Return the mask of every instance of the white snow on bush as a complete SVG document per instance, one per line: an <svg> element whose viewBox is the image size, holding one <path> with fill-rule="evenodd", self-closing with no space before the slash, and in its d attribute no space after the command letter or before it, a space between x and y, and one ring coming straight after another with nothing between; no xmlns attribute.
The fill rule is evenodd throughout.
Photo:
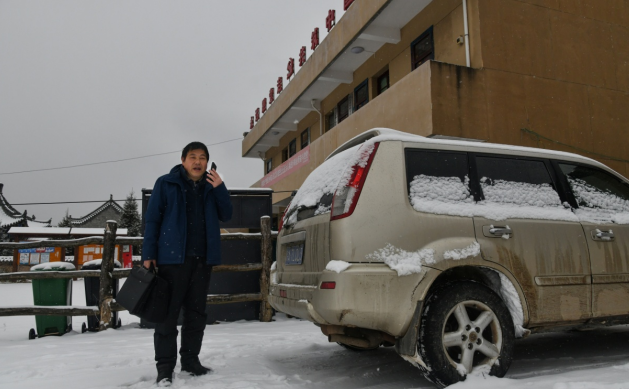
<svg viewBox="0 0 629 389"><path fill-rule="evenodd" d="M444 259L460 260L465 258L478 256L480 253L480 244L474 241L472 244L462 249L457 249L445 251L443 255Z"/></svg>
<svg viewBox="0 0 629 389"><path fill-rule="evenodd" d="M571 210L564 207L561 203L558 196L550 186L526 184L496 180L491 188L487 188L486 200L476 203L472 201L471 196L466 197L467 185L456 177L429 177L421 175L414 178L410 185L410 202L414 209L419 212L456 216L471 217L476 216L498 221L513 218L552 220L579 221L577 217ZM512 188L507 184L513 184ZM438 195L428 195L432 193Z"/></svg>
<svg viewBox="0 0 629 389"><path fill-rule="evenodd" d="M75 266L73 264L65 262L49 262L47 263L40 264L38 265L32 266L30 270L32 271L39 270L75 270Z"/></svg>
<svg viewBox="0 0 629 389"><path fill-rule="evenodd" d="M423 249L416 251L406 251L389 244L388 244L383 248L365 256L369 260L376 261L385 263L393 270L397 272L399 277L416 273L420 273L422 269L422 265L427 265L434 264L435 260L434 256L435 252L433 249Z"/></svg>
<svg viewBox="0 0 629 389"><path fill-rule="evenodd" d="M344 271L351 266L350 263L344 261L338 260L330 260L326 266L326 270L333 271L337 273L343 272Z"/></svg>
<svg viewBox="0 0 629 389"><path fill-rule="evenodd" d="M523 322L524 316L520 298L513 284L505 275L498 271L494 270L500 276L501 284L500 294L511 314L514 325L515 335L518 338L522 337L527 331L523 326Z"/></svg>

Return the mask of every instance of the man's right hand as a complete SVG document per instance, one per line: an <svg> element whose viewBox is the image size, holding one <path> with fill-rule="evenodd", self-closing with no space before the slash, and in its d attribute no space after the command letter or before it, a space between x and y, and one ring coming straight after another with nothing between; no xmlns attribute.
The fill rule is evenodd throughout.
<svg viewBox="0 0 629 389"><path fill-rule="evenodd" d="M143 262L143 266L148 269L150 268L151 262L155 268L156 266L157 268L156 260L146 260Z"/></svg>

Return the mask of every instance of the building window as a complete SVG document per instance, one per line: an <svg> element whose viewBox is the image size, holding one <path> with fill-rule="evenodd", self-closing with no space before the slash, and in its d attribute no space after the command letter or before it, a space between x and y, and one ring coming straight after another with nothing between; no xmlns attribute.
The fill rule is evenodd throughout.
<svg viewBox="0 0 629 389"><path fill-rule="evenodd" d="M356 111L369 102L368 80L364 80L360 85L355 88L354 93L354 99L355 107L354 111Z"/></svg>
<svg viewBox="0 0 629 389"><path fill-rule="evenodd" d="M326 131L328 131L335 127L336 123L334 110L327 115L326 116Z"/></svg>
<svg viewBox="0 0 629 389"><path fill-rule="evenodd" d="M310 128L308 128L302 132L300 138L301 136L301 148L302 150L307 147L310 143Z"/></svg>
<svg viewBox="0 0 629 389"><path fill-rule="evenodd" d="M288 156L289 158L295 155L296 153L296 139L294 139L289 143L288 150Z"/></svg>
<svg viewBox="0 0 629 389"><path fill-rule="evenodd" d="M346 118L349 116L349 97L345 97L344 99L339 102L337 106L338 110L338 123L340 123Z"/></svg>
<svg viewBox="0 0 629 389"><path fill-rule="evenodd" d="M272 158L270 158L266 160L266 174L270 173L272 170Z"/></svg>
<svg viewBox="0 0 629 389"><path fill-rule="evenodd" d="M412 69L414 70L425 62L434 59L434 49L433 32L433 28L431 27L422 34L411 45Z"/></svg>
<svg viewBox="0 0 629 389"><path fill-rule="evenodd" d="M284 162L288 160L289 158L288 147L282 150L282 162Z"/></svg>
<svg viewBox="0 0 629 389"><path fill-rule="evenodd" d="M387 71L377 78L377 95L379 95L383 92L387 90L389 87L389 72L387 69Z"/></svg>

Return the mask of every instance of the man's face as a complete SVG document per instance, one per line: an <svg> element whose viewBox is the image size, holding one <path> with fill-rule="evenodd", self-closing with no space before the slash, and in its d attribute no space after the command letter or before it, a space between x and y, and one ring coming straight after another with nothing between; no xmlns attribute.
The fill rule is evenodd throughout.
<svg viewBox="0 0 629 389"><path fill-rule="evenodd" d="M182 158L182 164L187 173L188 177L193 180L197 181L202 178L204 173L207 169L208 161L208 157L202 149L197 149L195 150L190 150L185 158Z"/></svg>

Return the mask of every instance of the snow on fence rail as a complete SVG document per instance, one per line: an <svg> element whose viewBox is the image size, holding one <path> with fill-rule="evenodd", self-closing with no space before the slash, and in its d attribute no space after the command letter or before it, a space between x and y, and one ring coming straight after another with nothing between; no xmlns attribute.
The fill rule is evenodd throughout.
<svg viewBox="0 0 629 389"><path fill-rule="evenodd" d="M143 237L116 237L117 223L109 220L106 224L105 232L103 237L98 236L67 240L48 240L44 242L10 243L0 243L0 249L6 249L40 248L44 243L46 247L72 247L88 244L103 244L103 256L101 270L56 271L36 272L19 272L0 274L0 281L5 281L43 279L61 279L91 277L100 277L99 306L84 307L70 306L38 306L0 307L0 316L41 315L76 316L91 315L100 316L101 330L106 329L113 325L111 312L127 310L113 299L113 280L117 278L125 278L129 276L131 269L113 269L115 244L123 244L138 245L143 243ZM218 304L257 301L261 301L260 321L271 322L272 310L268 302L270 270L271 264L272 240L277 238L277 232L271 232L271 218L264 215L261 219L261 233L241 233L221 234L221 240L261 240L261 263L250 263L238 265L219 265L213 267L213 272L227 272L260 271L260 293L207 295L207 304Z"/></svg>

